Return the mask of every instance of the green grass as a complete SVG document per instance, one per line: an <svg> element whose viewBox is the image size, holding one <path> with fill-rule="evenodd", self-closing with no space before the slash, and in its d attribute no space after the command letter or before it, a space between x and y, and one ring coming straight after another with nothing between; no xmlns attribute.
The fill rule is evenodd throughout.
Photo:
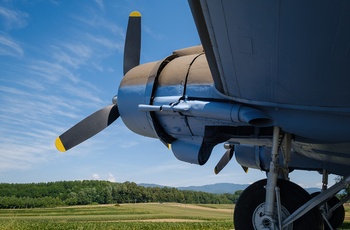
<svg viewBox="0 0 350 230"><path fill-rule="evenodd" d="M233 229L232 218L233 209L224 205L204 206L191 205L167 203L168 204L123 204L119 206L109 205L84 206L76 207L49 208L39 209L0 210L0 229L97 229Z"/></svg>
<svg viewBox="0 0 350 230"><path fill-rule="evenodd" d="M82 229L87 230L94 229L146 229L157 229L161 230L176 229L184 230L191 229L233 229L233 205L195 205L185 204L165 203L161 204L155 203L149 204L124 204L117 206L111 205L77 206L69 207L26 209L14 209L0 210L0 229L11 230L48 229L67 230ZM350 206L345 206L346 210L346 215L345 222L340 229L350 229Z"/></svg>

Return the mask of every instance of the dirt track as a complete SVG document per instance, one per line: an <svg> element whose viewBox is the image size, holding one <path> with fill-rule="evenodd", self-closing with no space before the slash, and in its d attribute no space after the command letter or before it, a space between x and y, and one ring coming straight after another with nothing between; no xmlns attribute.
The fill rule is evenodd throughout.
<svg viewBox="0 0 350 230"><path fill-rule="evenodd" d="M227 213L231 213L234 211L231 209L222 209L206 207L192 204L181 204L175 203L173 204L167 204L170 206L175 206L187 208L192 209L206 210L210 211L221 212Z"/></svg>

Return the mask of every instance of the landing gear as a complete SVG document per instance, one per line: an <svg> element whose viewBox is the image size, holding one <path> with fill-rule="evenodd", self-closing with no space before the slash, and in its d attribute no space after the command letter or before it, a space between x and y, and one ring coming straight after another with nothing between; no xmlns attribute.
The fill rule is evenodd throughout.
<svg viewBox="0 0 350 230"><path fill-rule="evenodd" d="M345 218L345 210L343 205L338 206L338 207L333 210L333 208L341 201L335 196L334 196L328 200L325 204L321 205L320 209L323 217L324 219L324 229L326 230L330 230L339 228L343 223ZM314 197L320 193L321 192L317 192L310 195Z"/></svg>
<svg viewBox="0 0 350 230"><path fill-rule="evenodd" d="M308 203L311 197L305 190L288 180L288 175L289 171L288 164L290 163L292 135L284 133L282 136L279 127L274 127L273 132L270 167L267 175L267 179L256 182L247 188L241 195L236 205L234 215L234 221L235 229L239 230L246 229L277 230L307 229L318 230L323 229L323 223L320 211L315 205L308 208L304 208L305 203ZM281 148L283 155L283 166L279 162L279 154Z"/></svg>
<svg viewBox="0 0 350 230"><path fill-rule="evenodd" d="M329 222L325 224L325 230L332 229L336 229L342 225L344 221L345 217L345 210L343 205L341 205L337 208L335 210L331 211L333 207L339 203L340 201L337 197L333 196L331 199L326 202L325 218L326 217L328 221ZM328 227L328 223L331 225L329 226Z"/></svg>
<svg viewBox="0 0 350 230"><path fill-rule="evenodd" d="M336 229L342 225L344 221L345 217L345 210L343 204L346 200L346 198L342 201L341 201L335 196L330 197L326 202L319 206L320 211L324 221L324 229L327 230L331 230ZM326 191L328 187L328 178L329 174L327 170L323 170L322 179L322 191ZM310 196L314 197L320 194L322 192L316 192L310 195Z"/></svg>
<svg viewBox="0 0 350 230"><path fill-rule="evenodd" d="M290 167L292 150L292 135L281 132L280 128L274 126L272 140L270 164L268 168L264 164L263 170L268 172L267 179L256 182L247 188L241 195L236 205L234 215L234 221L235 229L239 230L246 229L273 230L309 229L320 230L324 228L329 229L333 229L339 227L342 223L344 219L344 210L342 206L346 201L350 199L350 194L340 201L334 196L341 190L347 187L350 183L350 175L328 188L328 172L325 168L323 171L323 181L322 192L312 197L303 189L297 185L289 181L288 175Z"/></svg>
<svg viewBox="0 0 350 230"><path fill-rule="evenodd" d="M311 199L311 197L304 189L289 181L283 180L277 180L277 186L280 190L279 194L280 202L280 207L276 202L275 209L278 210L272 218L268 216L264 215L264 209L266 195L266 191L265 187L268 180L264 179L256 182L248 187L241 195L236 204L234 215L234 221L235 229L239 230L244 229L275 229L279 226L278 222L279 216L282 221L301 206ZM284 228L284 230L299 229L311 229L318 230L323 229L323 224L321 215L318 209L314 208L288 226ZM280 215L276 214L280 212Z"/></svg>

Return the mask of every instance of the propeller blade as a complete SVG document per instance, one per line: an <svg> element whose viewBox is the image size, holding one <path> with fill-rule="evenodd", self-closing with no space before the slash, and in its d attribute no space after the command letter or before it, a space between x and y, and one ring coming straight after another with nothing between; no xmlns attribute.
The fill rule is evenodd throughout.
<svg viewBox="0 0 350 230"><path fill-rule="evenodd" d="M129 15L129 19L128 24L126 36L124 50L124 64L123 68L124 72L124 75L131 69L139 65L140 61L141 39L141 15L139 12L135 11Z"/></svg>
<svg viewBox="0 0 350 230"><path fill-rule="evenodd" d="M75 125L57 138L55 142L56 147L59 151L64 152L88 139L98 133L104 129L112 123L119 117L119 113L117 104L112 104L101 109L87 117Z"/></svg>
<svg viewBox="0 0 350 230"><path fill-rule="evenodd" d="M217 164L214 170L215 174L218 174L228 163L232 158L232 157L234 153L234 147L230 148L225 152L225 153Z"/></svg>

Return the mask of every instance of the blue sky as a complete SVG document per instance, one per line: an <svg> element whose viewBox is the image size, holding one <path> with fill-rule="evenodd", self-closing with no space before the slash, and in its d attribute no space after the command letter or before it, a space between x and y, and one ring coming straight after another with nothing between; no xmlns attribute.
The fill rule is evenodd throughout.
<svg viewBox="0 0 350 230"><path fill-rule="evenodd" d="M218 145L214 150L210 159L206 165L198 166L178 161L168 149L156 139L142 137L129 131L119 119L104 131L80 145L64 153L58 152L54 146L55 138L76 123L97 110L111 103L112 97L116 94L122 77L123 49L128 16L131 11L138 10L142 15L142 40L141 63L159 60L170 54L173 50L200 44L197 33L187 1L155 1L135 0L105 1L101 0L89 1L39 1L0 1L0 178L0 182L21 183L92 179L108 180L117 182L132 181L138 183L153 183L171 186L203 185L222 182L243 184L250 183L265 177L265 173L253 169L246 175L234 159L218 176L213 173L213 169L225 151L222 145ZM321 178L317 173L292 173L292 177L298 183L308 187L319 185Z"/></svg>

